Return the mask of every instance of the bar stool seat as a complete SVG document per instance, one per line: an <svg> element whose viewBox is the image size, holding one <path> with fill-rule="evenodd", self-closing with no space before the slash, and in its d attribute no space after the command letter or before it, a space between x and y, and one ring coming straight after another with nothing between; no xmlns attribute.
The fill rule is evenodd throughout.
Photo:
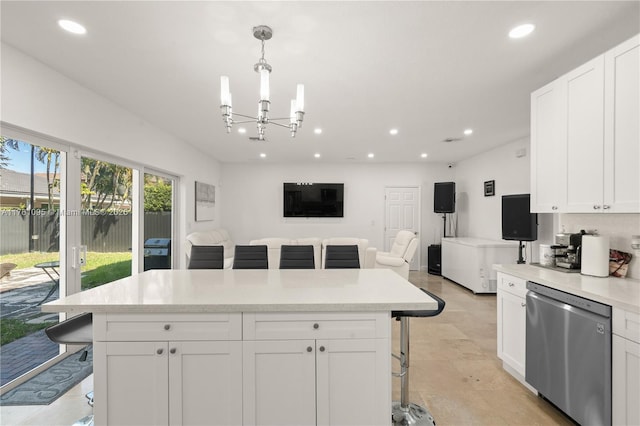
<svg viewBox="0 0 640 426"><path fill-rule="evenodd" d="M45 332L49 339L54 342L60 344L79 344L90 345L93 343L92 324L92 313L86 313L70 318L64 321L46 328ZM94 422L93 415L89 415L75 422L73 426L93 426ZM93 392L90 392L86 395L89 400L89 405L93 406ZM88 355L86 347L79 360L84 362Z"/></svg>
<svg viewBox="0 0 640 426"><path fill-rule="evenodd" d="M437 301L438 306L436 310L408 310L392 311L391 316L401 323L400 350L400 356L393 354L394 357L400 360L401 372L393 375L401 377L401 400L392 402L392 421L394 426L425 425L435 425L435 421L433 417L426 408L414 403L409 402L409 346L409 318L414 318L431 317L439 315L443 310L446 304L444 300L421 287L422 291Z"/></svg>

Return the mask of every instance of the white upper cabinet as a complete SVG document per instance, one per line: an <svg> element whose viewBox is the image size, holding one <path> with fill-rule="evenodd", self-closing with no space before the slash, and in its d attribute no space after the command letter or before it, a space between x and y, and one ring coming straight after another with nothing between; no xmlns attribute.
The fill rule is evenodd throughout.
<svg viewBox="0 0 640 426"><path fill-rule="evenodd" d="M604 212L640 212L640 175L638 168L640 157L640 34L570 72L531 94L531 147L532 156L531 179L532 211L539 212L593 213Z"/></svg>
<svg viewBox="0 0 640 426"><path fill-rule="evenodd" d="M605 69L605 111L610 112L605 115L604 128L605 161L604 180L604 206L611 206L611 212L621 213L640 212L640 34L606 53L604 65Z"/></svg>

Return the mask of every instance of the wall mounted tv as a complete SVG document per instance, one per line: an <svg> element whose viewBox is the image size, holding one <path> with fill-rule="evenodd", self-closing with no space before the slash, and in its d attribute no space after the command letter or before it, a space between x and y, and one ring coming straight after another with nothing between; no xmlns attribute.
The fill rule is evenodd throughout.
<svg viewBox="0 0 640 426"><path fill-rule="evenodd" d="M537 213L530 213L530 194L516 194L514 195L506 195L502 196L502 239L506 240L525 241L533 241L537 240Z"/></svg>
<svg viewBox="0 0 640 426"><path fill-rule="evenodd" d="M344 184L340 183L283 183L283 213L284 217L343 217L344 195Z"/></svg>

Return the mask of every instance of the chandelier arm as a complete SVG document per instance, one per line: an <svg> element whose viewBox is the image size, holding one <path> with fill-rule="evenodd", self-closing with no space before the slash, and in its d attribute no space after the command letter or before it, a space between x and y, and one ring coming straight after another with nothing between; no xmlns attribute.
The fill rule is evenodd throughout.
<svg viewBox="0 0 640 426"><path fill-rule="evenodd" d="M253 116L250 116L237 113L234 112L234 116L237 116L254 120L257 120L257 117ZM237 123L235 120L234 123Z"/></svg>
<svg viewBox="0 0 640 426"><path fill-rule="evenodd" d="M233 124L239 124L252 123L256 123L256 119L254 119L250 120L236 121L234 120Z"/></svg>
<svg viewBox="0 0 640 426"><path fill-rule="evenodd" d="M272 122L278 120L291 120L291 117L283 117L281 118L269 118L269 122Z"/></svg>
<svg viewBox="0 0 640 426"><path fill-rule="evenodd" d="M282 124L272 121L272 119L270 119L269 124L271 124L282 127L290 129L291 128L290 125L286 125Z"/></svg>

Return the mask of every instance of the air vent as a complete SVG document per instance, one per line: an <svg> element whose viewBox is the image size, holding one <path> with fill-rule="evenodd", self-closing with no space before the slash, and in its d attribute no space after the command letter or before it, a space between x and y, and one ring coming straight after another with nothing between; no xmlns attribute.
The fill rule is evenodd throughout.
<svg viewBox="0 0 640 426"><path fill-rule="evenodd" d="M456 142L461 140L461 138L448 137L443 140L443 142L449 143L452 142Z"/></svg>

